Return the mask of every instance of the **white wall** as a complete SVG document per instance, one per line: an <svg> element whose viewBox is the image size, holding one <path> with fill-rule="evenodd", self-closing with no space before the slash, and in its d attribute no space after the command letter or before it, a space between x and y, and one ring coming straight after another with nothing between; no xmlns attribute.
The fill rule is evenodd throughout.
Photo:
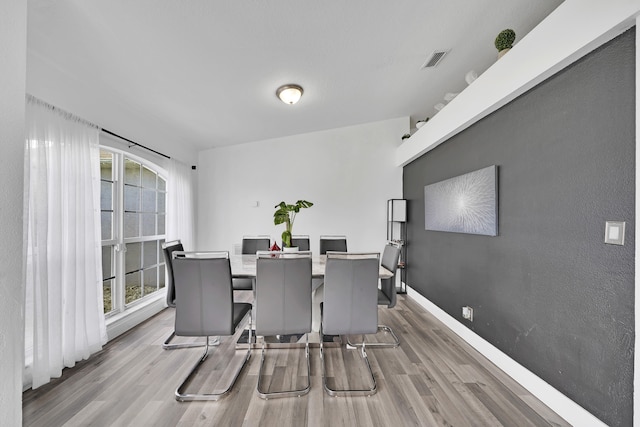
<svg viewBox="0 0 640 427"><path fill-rule="evenodd" d="M23 271L21 267L23 250L23 171L25 123L26 37L27 15L27 3L20 0L8 0L3 2L2 11L0 15L0 56L2 63L0 70L0 144L2 151L0 158L0 197L2 203L0 210L0 221L2 228L3 246L8 249L0 252L0 413L2 417L0 424L8 426L20 426L22 422L22 369L24 361L23 318Z"/></svg>
<svg viewBox="0 0 640 427"><path fill-rule="evenodd" d="M386 201L391 198L402 198L402 169L395 165L395 153L402 135L409 132L409 117L378 122L208 150L200 153L198 164L198 193L197 250L230 250L241 241L243 235L267 234L280 243L284 225L273 226L274 206L283 200L290 203L303 199L313 202L314 206L301 212L295 222L293 234L308 234L311 238L311 251L318 252L318 239L321 234L343 234L348 236L348 250L353 251L382 251L386 238Z"/></svg>

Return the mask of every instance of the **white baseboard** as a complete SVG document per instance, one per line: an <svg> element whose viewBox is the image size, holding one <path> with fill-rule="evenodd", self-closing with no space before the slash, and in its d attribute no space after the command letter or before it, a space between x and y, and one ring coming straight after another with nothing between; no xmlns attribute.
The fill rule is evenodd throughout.
<svg viewBox="0 0 640 427"><path fill-rule="evenodd" d="M126 332L166 308L165 299L164 297L159 297L155 299L129 310L121 315L111 318L107 320L107 335L109 341Z"/></svg>
<svg viewBox="0 0 640 427"><path fill-rule="evenodd" d="M455 333L536 397L572 425L584 427L606 427L606 424L547 383L461 323L413 289L407 286L407 295L436 317Z"/></svg>

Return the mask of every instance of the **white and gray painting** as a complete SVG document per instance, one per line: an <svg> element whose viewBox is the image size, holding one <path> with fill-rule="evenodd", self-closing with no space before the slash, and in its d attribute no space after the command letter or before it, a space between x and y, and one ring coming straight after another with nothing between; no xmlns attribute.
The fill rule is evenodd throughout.
<svg viewBox="0 0 640 427"><path fill-rule="evenodd" d="M432 184L425 186L424 191L425 201L425 229L428 230L497 236L497 165L492 166Z"/></svg>

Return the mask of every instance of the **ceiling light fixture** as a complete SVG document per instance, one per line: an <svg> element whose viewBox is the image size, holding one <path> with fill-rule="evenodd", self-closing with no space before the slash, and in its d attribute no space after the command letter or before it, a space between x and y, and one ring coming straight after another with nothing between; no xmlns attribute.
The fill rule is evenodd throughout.
<svg viewBox="0 0 640 427"><path fill-rule="evenodd" d="M276 94L281 101L287 104L291 105L297 103L303 94L303 90L301 86L294 84L288 84L282 86L277 89Z"/></svg>

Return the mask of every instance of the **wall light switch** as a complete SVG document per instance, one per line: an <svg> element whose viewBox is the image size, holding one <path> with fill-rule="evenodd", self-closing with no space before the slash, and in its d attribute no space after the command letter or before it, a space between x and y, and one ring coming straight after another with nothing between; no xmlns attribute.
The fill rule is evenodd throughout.
<svg viewBox="0 0 640 427"><path fill-rule="evenodd" d="M469 306L465 306L463 307L462 308L462 317L471 321L473 321L473 308Z"/></svg>
<svg viewBox="0 0 640 427"><path fill-rule="evenodd" d="M618 245L624 245L625 229L625 221L606 221L605 232L605 243L609 244Z"/></svg>

